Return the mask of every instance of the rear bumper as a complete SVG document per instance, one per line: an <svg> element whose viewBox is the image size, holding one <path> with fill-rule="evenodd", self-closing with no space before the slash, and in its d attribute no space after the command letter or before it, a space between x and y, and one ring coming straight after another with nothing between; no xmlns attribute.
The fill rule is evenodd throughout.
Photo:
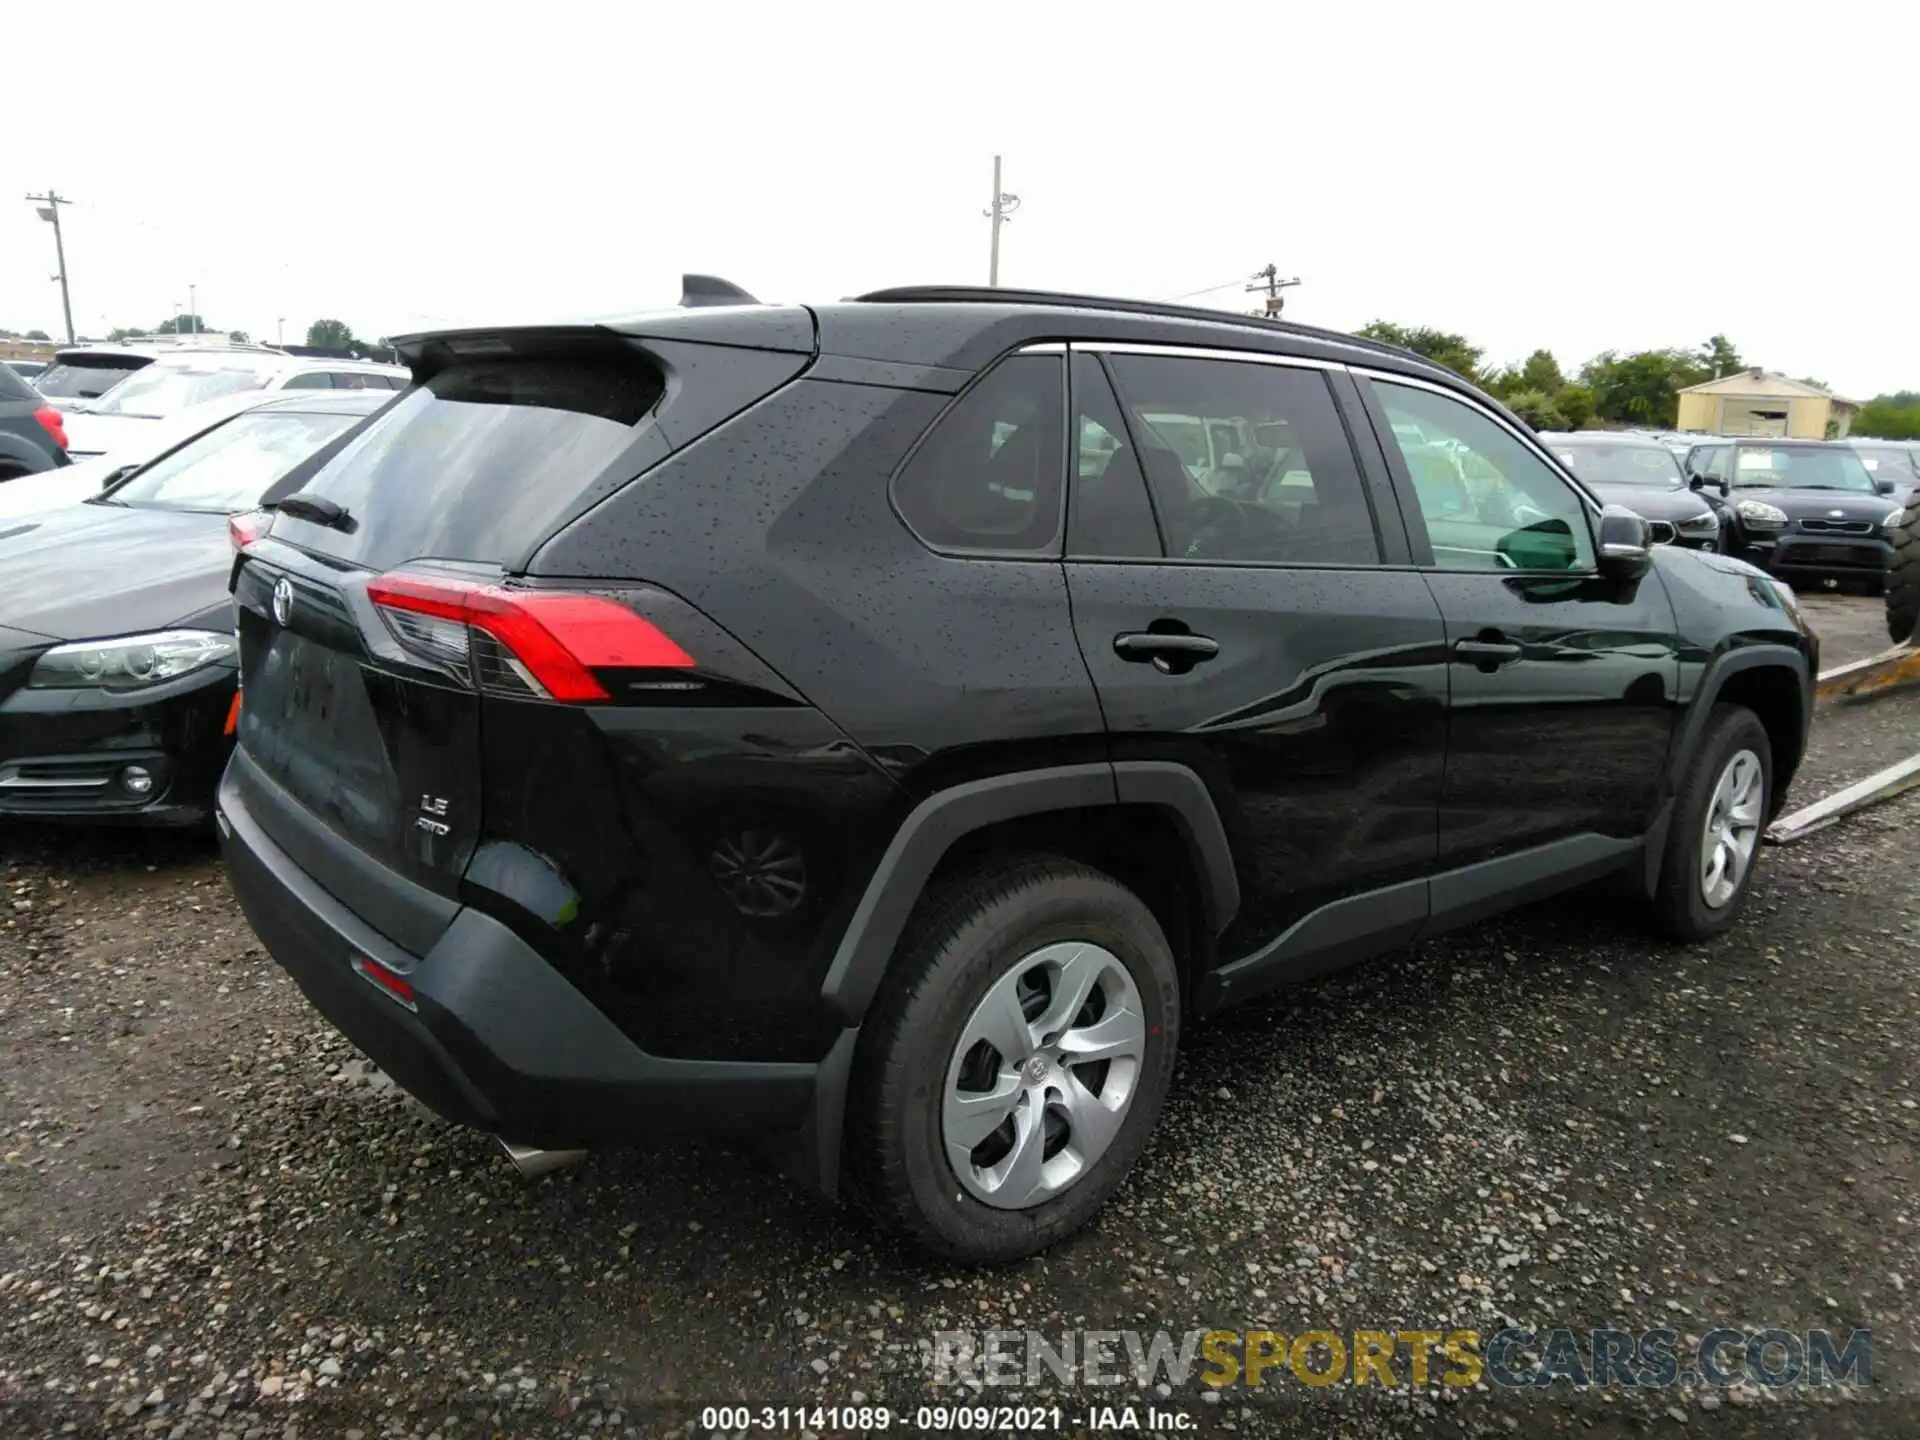
<svg viewBox="0 0 1920 1440"><path fill-rule="evenodd" d="M216 784L232 745L224 730L235 691L234 671L222 667L192 674L148 692L116 695L98 691L18 689L0 703L0 818L112 824L191 825L209 818ZM151 788L139 794L123 782L130 767L147 773Z"/></svg>
<svg viewBox="0 0 1920 1440"><path fill-rule="evenodd" d="M462 908L424 955L409 954L375 931L304 871L262 830L230 775L219 790L218 817L230 884L263 944L320 1013L396 1082L446 1119L546 1149L585 1146L677 1133L746 1133L806 1129L814 1117L819 1066L808 1063L756 1063L662 1058L642 1052L575 988L502 923L472 908ZM406 978L415 996L411 1010L354 968L360 956Z"/></svg>

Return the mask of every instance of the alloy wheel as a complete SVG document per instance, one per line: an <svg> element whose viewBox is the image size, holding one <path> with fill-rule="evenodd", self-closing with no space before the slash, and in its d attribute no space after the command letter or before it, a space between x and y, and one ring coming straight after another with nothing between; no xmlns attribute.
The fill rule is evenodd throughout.
<svg viewBox="0 0 1920 1440"><path fill-rule="evenodd" d="M1702 836L1700 879L1702 897L1710 908L1721 909L1735 897L1747 873L1758 839L1765 803L1764 768L1755 752L1743 749L1731 757L1721 772L1709 803Z"/></svg>

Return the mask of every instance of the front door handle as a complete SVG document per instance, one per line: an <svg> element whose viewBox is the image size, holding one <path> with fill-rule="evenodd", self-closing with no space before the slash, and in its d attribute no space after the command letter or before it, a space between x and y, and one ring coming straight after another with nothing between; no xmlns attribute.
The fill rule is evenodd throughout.
<svg viewBox="0 0 1920 1440"><path fill-rule="evenodd" d="M1218 654L1219 644L1210 637L1181 632L1149 630L1144 632L1128 632L1117 635L1113 643L1116 654L1124 660L1139 663L1152 663L1161 673L1180 674Z"/></svg>
<svg viewBox="0 0 1920 1440"><path fill-rule="evenodd" d="M1523 655L1523 648L1519 644L1490 636L1483 638L1459 640L1453 647L1456 655L1482 667L1490 669L1518 660Z"/></svg>

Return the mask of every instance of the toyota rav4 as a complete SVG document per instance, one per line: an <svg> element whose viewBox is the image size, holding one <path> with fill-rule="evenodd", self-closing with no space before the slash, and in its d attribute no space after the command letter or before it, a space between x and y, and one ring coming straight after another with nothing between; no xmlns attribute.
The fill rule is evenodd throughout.
<svg viewBox="0 0 1920 1440"><path fill-rule="evenodd" d="M1456 376L1406 352L1292 324L1120 301L1000 290L904 289L816 307L775 306L707 281L677 310L610 324L433 332L400 341L414 388L282 484L272 524L235 555L243 707L218 809L234 890L268 949L333 1025L440 1114L536 1152L572 1151L681 1130L777 1134L798 1174L953 1258L1008 1260L1074 1231L1116 1190L1149 1141L1186 1025L1228 1004L1571 886L1612 876L1674 937L1700 940L1733 923L1752 880L1757 841L1803 755L1817 647L1787 588L1738 560L1650 544L1644 519L1601 506L1521 422ZM1418 485L1407 444L1443 447L1471 483ZM1235 465L1166 426L1228 436Z"/></svg>

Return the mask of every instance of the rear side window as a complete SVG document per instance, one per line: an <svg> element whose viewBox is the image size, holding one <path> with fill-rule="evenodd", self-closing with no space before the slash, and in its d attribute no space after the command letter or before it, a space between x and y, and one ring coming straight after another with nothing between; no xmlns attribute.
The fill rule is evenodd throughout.
<svg viewBox="0 0 1920 1440"><path fill-rule="evenodd" d="M1323 375L1317 370L1250 362L1115 353L1109 361L1154 502L1169 558L1209 563L1361 566L1378 564L1381 556L1370 510L1349 439Z"/></svg>
<svg viewBox="0 0 1920 1440"><path fill-rule="evenodd" d="M544 532L633 440L633 427L651 411L663 391L659 373L643 361L595 357L470 361L451 365L386 408L299 488L343 506L356 522L349 531L279 515L273 533L305 548L380 570L427 557L499 563L524 550L529 539Z"/></svg>
<svg viewBox="0 0 1920 1440"><path fill-rule="evenodd" d="M894 502L903 519L925 544L940 550L1013 555L1058 555L1060 547L1061 497L1065 457L1063 355L1017 355L1001 362L952 406L928 433L894 483Z"/></svg>
<svg viewBox="0 0 1920 1440"><path fill-rule="evenodd" d="M1072 371L1075 424L1075 462L1069 509L1067 553L1078 558L1160 559L1164 555L1144 479L1117 403L1098 361L1088 353L1075 354Z"/></svg>
<svg viewBox="0 0 1920 1440"><path fill-rule="evenodd" d="M287 390L324 390L333 388L331 379L328 375L318 372L308 372L295 375L286 380L281 388Z"/></svg>

